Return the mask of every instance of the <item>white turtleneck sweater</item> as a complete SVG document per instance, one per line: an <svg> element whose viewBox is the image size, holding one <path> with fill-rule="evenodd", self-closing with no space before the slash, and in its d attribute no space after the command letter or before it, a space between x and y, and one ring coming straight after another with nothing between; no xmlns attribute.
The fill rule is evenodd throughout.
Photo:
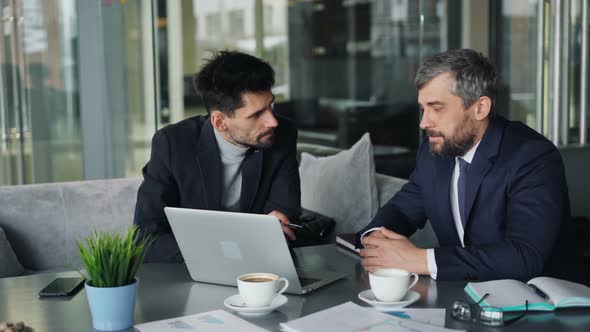
<svg viewBox="0 0 590 332"><path fill-rule="evenodd" d="M223 169L222 176L222 186L221 205L223 209L227 211L238 212L240 209L240 203L242 179L241 168L242 170L242 162L249 148L245 148L239 147L229 142L222 137L214 127L214 132L220 153L220 157Z"/></svg>

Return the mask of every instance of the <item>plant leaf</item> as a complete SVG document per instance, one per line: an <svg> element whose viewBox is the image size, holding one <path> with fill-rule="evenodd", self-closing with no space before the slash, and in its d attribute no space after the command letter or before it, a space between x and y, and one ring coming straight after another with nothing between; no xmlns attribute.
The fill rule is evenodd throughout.
<svg viewBox="0 0 590 332"><path fill-rule="evenodd" d="M118 233L100 232L95 230L83 240L86 243L77 242L80 258L82 263L85 267L89 284L95 287L117 287L127 285L133 282L150 245L153 243L154 239L151 235L147 235L141 238L139 230L135 224L127 229L124 235Z"/></svg>

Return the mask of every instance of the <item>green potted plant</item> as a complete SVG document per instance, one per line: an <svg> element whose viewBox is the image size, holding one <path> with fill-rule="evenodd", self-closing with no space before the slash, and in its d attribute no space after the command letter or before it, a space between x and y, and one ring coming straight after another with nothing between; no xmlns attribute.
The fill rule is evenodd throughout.
<svg viewBox="0 0 590 332"><path fill-rule="evenodd" d="M91 235L85 238L85 244L78 242L80 257L87 274L85 286L93 321L93 329L109 331L125 329L131 327L134 321L134 311L138 282L136 275L139 268L152 241L149 236L139 239L139 232L136 226L132 226L124 234L93 231Z"/></svg>

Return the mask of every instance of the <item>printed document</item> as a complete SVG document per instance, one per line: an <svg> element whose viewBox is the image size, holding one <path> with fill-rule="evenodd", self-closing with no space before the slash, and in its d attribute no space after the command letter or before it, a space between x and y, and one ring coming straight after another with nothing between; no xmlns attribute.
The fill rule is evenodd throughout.
<svg viewBox="0 0 590 332"><path fill-rule="evenodd" d="M360 306L352 302L348 302L289 322L279 324L282 331L289 332L366 332L386 331L407 332L439 332L458 331L436 326L422 323L408 319L400 318L368 308Z"/></svg>
<svg viewBox="0 0 590 332"><path fill-rule="evenodd" d="M157 321L141 324L135 326L140 332L185 332L189 331L210 332L240 331L247 332L261 332L268 331L223 310L216 310L192 315Z"/></svg>

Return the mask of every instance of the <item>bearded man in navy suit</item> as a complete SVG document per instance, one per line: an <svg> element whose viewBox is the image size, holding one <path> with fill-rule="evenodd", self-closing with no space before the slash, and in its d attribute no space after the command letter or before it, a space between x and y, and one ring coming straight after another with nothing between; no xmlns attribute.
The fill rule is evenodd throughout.
<svg viewBox="0 0 590 332"><path fill-rule="evenodd" d="M480 53L466 48L440 53L425 61L417 73L415 80L422 117L420 127L427 135L417 154L416 167L408 182L378 213L368 226L358 234L364 247L361 253L366 271L390 267L403 269L443 280L486 280L504 278L527 279L541 274L554 247L561 224L569 220L569 203L563 163L559 151L550 141L524 124L507 120L495 113L494 102L496 93L497 75L494 66ZM425 223L429 219L441 247L424 249L415 247L407 238Z"/></svg>
<svg viewBox="0 0 590 332"><path fill-rule="evenodd" d="M192 117L158 130L153 137L151 157L143 169L143 181L138 192L134 222L140 229L142 234L150 234L156 237L145 258L145 262L182 262L183 258L164 212L165 206L200 209L267 214L277 217L287 238L295 240L295 235L287 226L300 212L300 183L296 153L297 131L293 123L275 116L273 109L274 96L271 89L274 84L274 71L268 63L250 55L233 51L223 51L218 53L204 65L194 79L196 90L201 96L208 115Z"/></svg>

